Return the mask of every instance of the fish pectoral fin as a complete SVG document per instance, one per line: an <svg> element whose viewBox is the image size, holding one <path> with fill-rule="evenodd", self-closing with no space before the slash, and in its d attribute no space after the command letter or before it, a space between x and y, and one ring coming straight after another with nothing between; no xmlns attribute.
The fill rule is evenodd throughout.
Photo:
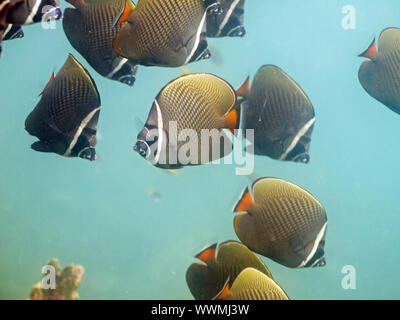
<svg viewBox="0 0 400 320"><path fill-rule="evenodd" d="M304 245L302 240L298 236L294 236L288 240L292 249L295 253L299 254L303 253L304 249Z"/></svg>
<svg viewBox="0 0 400 320"><path fill-rule="evenodd" d="M250 93L250 77L248 76L245 80L244 82L236 92L237 96L242 97L246 99L248 99L248 97Z"/></svg>
<svg viewBox="0 0 400 320"><path fill-rule="evenodd" d="M41 141L34 142L31 146L32 149L39 152L49 153L53 152L49 146L49 145Z"/></svg>

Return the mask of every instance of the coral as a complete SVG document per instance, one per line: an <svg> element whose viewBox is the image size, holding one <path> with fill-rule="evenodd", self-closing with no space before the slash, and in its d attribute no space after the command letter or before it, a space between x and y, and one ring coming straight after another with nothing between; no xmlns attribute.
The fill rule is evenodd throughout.
<svg viewBox="0 0 400 320"><path fill-rule="evenodd" d="M77 291L82 281L84 274L84 268L79 265L69 265L61 269L58 259L52 259L46 264L52 266L53 266L56 272L55 276L56 278L56 282L55 289L44 289L42 281L37 282L32 288L30 295L30 300L79 300L79 295Z"/></svg>

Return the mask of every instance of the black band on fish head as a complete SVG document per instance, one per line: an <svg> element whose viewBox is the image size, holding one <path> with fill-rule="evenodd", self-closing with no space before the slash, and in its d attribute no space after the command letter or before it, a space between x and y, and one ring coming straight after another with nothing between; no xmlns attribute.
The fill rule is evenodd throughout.
<svg viewBox="0 0 400 320"><path fill-rule="evenodd" d="M30 0L29 11L30 9L31 14L34 14L32 19L34 23L45 21L51 21L58 20L62 17L62 12L60 8L59 0L34 0ZM38 1L40 2L39 6L36 5ZM31 11L34 10L34 12Z"/></svg>
<svg viewBox="0 0 400 320"><path fill-rule="evenodd" d="M158 146L158 129L156 128L152 128L150 129L146 127L144 127L142 131L138 134L137 141L134 147L133 146L134 151L140 154L143 158L148 159L157 152Z"/></svg>
<svg viewBox="0 0 400 320"><path fill-rule="evenodd" d="M309 140L307 144L304 140L305 138L304 136L291 151L287 156L285 160L290 161L292 161L300 163L308 164L310 160L310 156L307 150L308 150L309 146Z"/></svg>
<svg viewBox="0 0 400 320"><path fill-rule="evenodd" d="M78 157L90 160L91 161L95 160L96 156L96 153L93 145L89 140L87 136L83 134L81 134L78 139L75 145L71 151L71 157Z"/></svg>

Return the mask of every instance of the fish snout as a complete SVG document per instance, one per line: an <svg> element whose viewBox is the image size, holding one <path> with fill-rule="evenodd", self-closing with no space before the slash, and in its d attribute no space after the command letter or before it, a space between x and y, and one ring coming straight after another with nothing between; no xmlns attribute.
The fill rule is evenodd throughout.
<svg viewBox="0 0 400 320"><path fill-rule="evenodd" d="M144 158L146 158L149 148L148 144L145 142L140 140L134 145L133 150L138 153Z"/></svg>
<svg viewBox="0 0 400 320"><path fill-rule="evenodd" d="M206 49L199 57L197 60L197 61L209 59L211 58L211 53L209 49Z"/></svg>
<svg viewBox="0 0 400 320"><path fill-rule="evenodd" d="M124 76L121 80L120 78L120 82L132 87L134 85L135 81L135 77L133 76L129 76L125 77Z"/></svg>
<svg viewBox="0 0 400 320"><path fill-rule="evenodd" d="M321 257L321 258L317 260L313 266L314 267L324 267L326 265L326 261L325 257Z"/></svg>
<svg viewBox="0 0 400 320"><path fill-rule="evenodd" d="M307 153L303 153L299 155L294 159L295 162L307 164L310 162L310 155Z"/></svg>
<svg viewBox="0 0 400 320"><path fill-rule="evenodd" d="M82 151L79 155L80 158L89 160L90 161L94 161L98 158L97 157L96 153L95 148L89 147Z"/></svg>
<svg viewBox="0 0 400 320"><path fill-rule="evenodd" d="M237 28L229 35L232 37L244 37L246 34L246 29L242 26L241 26Z"/></svg>

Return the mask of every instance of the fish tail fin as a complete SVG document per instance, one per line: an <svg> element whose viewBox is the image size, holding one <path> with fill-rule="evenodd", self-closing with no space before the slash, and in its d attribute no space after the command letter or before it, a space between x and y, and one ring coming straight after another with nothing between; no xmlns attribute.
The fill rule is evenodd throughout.
<svg viewBox="0 0 400 320"><path fill-rule="evenodd" d="M208 263L214 260L215 260L217 245L217 243L216 243L212 245L208 247L207 247L199 252L199 253L195 255L195 259L196 258L206 263Z"/></svg>
<svg viewBox="0 0 400 320"><path fill-rule="evenodd" d="M246 187L244 191L242 193L238 201L234 207L233 210L233 212L241 212L248 211L248 210L253 203L254 202L252 198L248 187Z"/></svg>
<svg viewBox="0 0 400 320"><path fill-rule="evenodd" d="M227 130L228 129L234 134L235 129L239 129L240 121L241 115L240 117L241 111L241 106L242 105L238 104L234 106L232 110L225 115L225 121Z"/></svg>
<svg viewBox="0 0 400 320"><path fill-rule="evenodd" d="M46 86L54 80L55 76L55 72L53 71L47 85ZM43 91L38 95L41 96L42 96L44 92L45 89L43 89Z"/></svg>
<svg viewBox="0 0 400 320"><path fill-rule="evenodd" d="M116 19L113 25L113 27L114 27L128 20L129 15L132 11L132 9L130 5L128 0L125 0L124 8L123 9L119 15Z"/></svg>
<svg viewBox="0 0 400 320"><path fill-rule="evenodd" d="M241 86L236 92L237 96L242 97L246 99L247 99L250 92L250 78L249 75Z"/></svg>
<svg viewBox="0 0 400 320"><path fill-rule="evenodd" d="M212 300L222 300L226 298L229 293L230 289L229 282L230 282L230 278L228 278L223 288Z"/></svg>
<svg viewBox="0 0 400 320"><path fill-rule="evenodd" d="M359 57L362 57L367 58L372 60L376 55L378 51L377 50L376 42L375 37L369 46L364 52L359 55Z"/></svg>

